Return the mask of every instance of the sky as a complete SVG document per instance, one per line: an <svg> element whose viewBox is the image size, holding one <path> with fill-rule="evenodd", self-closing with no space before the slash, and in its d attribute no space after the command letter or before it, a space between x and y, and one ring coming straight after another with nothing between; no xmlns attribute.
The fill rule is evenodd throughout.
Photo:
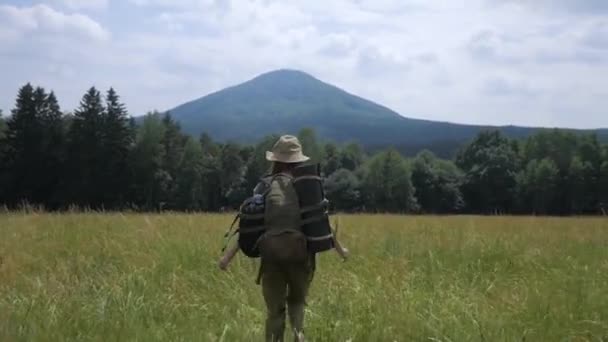
<svg viewBox="0 0 608 342"><path fill-rule="evenodd" d="M352 93L384 105L407 117L476 124L587 128L608 127L608 1L604 0L306 0L0 0L0 107L6 115L13 106L17 90L27 82L55 92L64 111L73 111L87 89L93 86L104 92L113 86L132 115L140 115L155 109L162 111L276 69L298 69Z"/></svg>

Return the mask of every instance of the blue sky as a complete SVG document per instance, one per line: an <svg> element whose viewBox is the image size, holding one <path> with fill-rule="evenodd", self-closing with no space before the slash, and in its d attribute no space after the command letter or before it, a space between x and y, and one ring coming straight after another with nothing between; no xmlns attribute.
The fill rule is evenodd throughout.
<svg viewBox="0 0 608 342"><path fill-rule="evenodd" d="M138 115L154 109L164 110L271 70L282 68L299 69L348 91L390 107L405 116L455 122L483 124L506 124L587 128L608 126L608 0L473 0L467 1L415 0L282 0L57 0L35 1L0 0L0 107L6 114L12 108L17 89L27 81L55 91L64 110L71 111L77 106L81 96L92 85L104 90L114 86L132 114Z"/></svg>

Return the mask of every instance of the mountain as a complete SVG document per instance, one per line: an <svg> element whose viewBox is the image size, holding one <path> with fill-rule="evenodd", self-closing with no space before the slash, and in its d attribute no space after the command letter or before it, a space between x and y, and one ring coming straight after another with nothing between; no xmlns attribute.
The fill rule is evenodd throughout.
<svg viewBox="0 0 608 342"><path fill-rule="evenodd" d="M456 148L470 139L483 129L498 128L510 137L525 137L536 131L536 128L510 126L498 127L467 125L406 118L385 107L349 93L300 71L283 69L263 74L242 84L230 87L178 106L170 110L173 117L179 122L185 132L197 136L206 131L214 139L222 141L229 140L246 143L254 142L267 134L297 133L302 127L313 127L321 139L343 142L355 141L369 149L393 146L407 154L412 154L423 148L428 148L443 156L451 155ZM602 130L599 134L608 137L608 130Z"/></svg>

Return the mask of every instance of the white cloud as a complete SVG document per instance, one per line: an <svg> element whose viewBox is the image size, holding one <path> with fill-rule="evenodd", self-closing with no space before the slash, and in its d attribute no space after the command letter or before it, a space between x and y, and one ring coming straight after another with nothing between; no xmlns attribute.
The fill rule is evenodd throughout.
<svg viewBox="0 0 608 342"><path fill-rule="evenodd" d="M141 7L160 7L180 9L194 9L207 7L213 5L221 5L223 3L229 2L224 0L128 0L128 2Z"/></svg>
<svg viewBox="0 0 608 342"><path fill-rule="evenodd" d="M109 0L53 0L58 5L63 6L71 10L102 10L107 8L109 4Z"/></svg>
<svg viewBox="0 0 608 342"><path fill-rule="evenodd" d="M532 88L522 81L512 80L502 77L493 77L486 80L482 89L482 93L489 96L506 97L533 97L539 94L539 91Z"/></svg>
<svg viewBox="0 0 608 342"><path fill-rule="evenodd" d="M596 49L608 50L608 19L594 23L584 34L582 38L582 42L588 47Z"/></svg>
<svg viewBox="0 0 608 342"><path fill-rule="evenodd" d="M577 15L603 15L608 13L608 2L604 0L523 0L486 0L487 3L491 5L514 5L531 8L543 12L559 12Z"/></svg>
<svg viewBox="0 0 608 342"><path fill-rule="evenodd" d="M356 48L356 44L353 37L349 34L337 33L331 33L323 38L325 41L319 51L321 53L325 55L336 57L342 57L346 56L352 52Z"/></svg>
<svg viewBox="0 0 608 342"><path fill-rule="evenodd" d="M41 4L30 7L18 7L7 5L0 5L0 21L5 23L3 30L11 31L17 34L24 35L51 35L70 36L102 41L109 39L110 33L106 30L98 23L86 15L78 14L67 14L57 11L47 5Z"/></svg>

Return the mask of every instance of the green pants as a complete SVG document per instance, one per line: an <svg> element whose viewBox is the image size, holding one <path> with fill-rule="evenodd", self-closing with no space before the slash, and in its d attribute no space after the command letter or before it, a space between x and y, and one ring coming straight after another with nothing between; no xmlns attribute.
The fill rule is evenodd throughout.
<svg viewBox="0 0 608 342"><path fill-rule="evenodd" d="M314 255L308 263L298 264L279 264L263 261L262 285L264 298L267 309L267 315L265 329L266 342L277 342L284 341L285 322L287 310L291 327L295 335L303 332L305 302L314 271Z"/></svg>

